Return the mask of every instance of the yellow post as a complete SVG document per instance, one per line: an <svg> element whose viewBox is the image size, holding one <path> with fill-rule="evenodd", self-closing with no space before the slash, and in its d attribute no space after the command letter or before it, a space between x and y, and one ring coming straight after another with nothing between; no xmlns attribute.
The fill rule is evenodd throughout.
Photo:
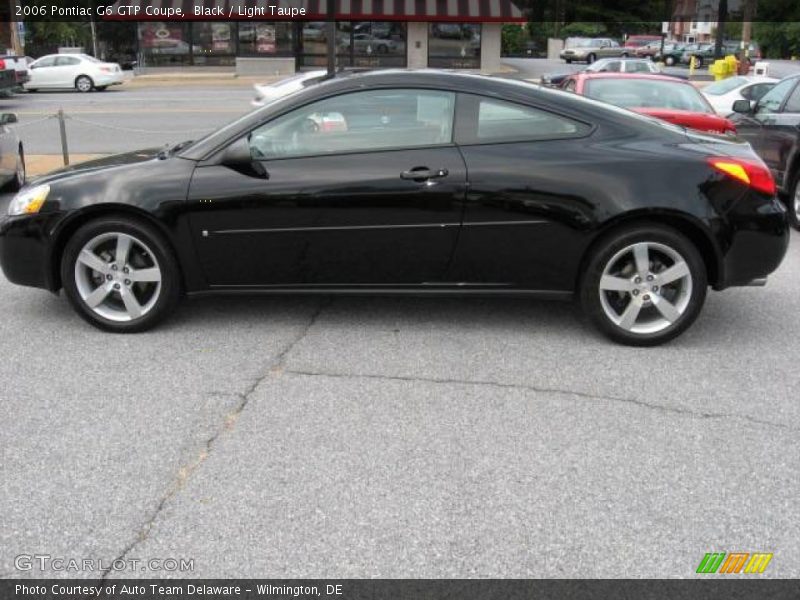
<svg viewBox="0 0 800 600"><path fill-rule="evenodd" d="M696 66L696 58L693 54L690 59L689 68L689 75L690 77L694 75L694 73Z"/></svg>

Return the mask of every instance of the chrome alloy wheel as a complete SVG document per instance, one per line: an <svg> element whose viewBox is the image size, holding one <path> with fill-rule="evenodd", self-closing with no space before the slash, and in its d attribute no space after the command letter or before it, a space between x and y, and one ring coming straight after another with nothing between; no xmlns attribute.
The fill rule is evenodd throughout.
<svg viewBox="0 0 800 600"><path fill-rule="evenodd" d="M664 244L652 242L640 242L623 248L609 260L600 279L599 290L601 305L607 317L620 328L636 334L652 334L665 330L682 316L689 305L692 293L692 277L688 264L678 252Z"/></svg>
<svg viewBox="0 0 800 600"><path fill-rule="evenodd" d="M96 314L109 320L119 322L133 321L147 314L155 305L160 295L162 274L155 256L147 245L131 235L119 232L108 232L96 236L83 246L75 263L75 279L77 290L84 303Z"/></svg>
<svg viewBox="0 0 800 600"><path fill-rule="evenodd" d="M793 202L794 217L796 222L800 223L800 181L795 186Z"/></svg>

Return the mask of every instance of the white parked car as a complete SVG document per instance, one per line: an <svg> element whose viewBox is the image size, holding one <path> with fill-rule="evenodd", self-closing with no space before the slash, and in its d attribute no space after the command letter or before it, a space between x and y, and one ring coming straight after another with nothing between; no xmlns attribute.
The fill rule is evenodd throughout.
<svg viewBox="0 0 800 600"><path fill-rule="evenodd" d="M29 65L29 80L24 86L27 91L36 91L42 89L75 89L80 92L88 92L93 90L102 91L113 85L123 84L123 73L119 64L105 62L85 54L55 54L45 56L40 58Z"/></svg>
<svg viewBox="0 0 800 600"><path fill-rule="evenodd" d="M258 84L254 86L256 93L256 97L251 104L256 107L261 107L277 99L282 98L294 92L319 82L327 76L327 70L316 70L312 71L304 72L271 84Z"/></svg>
<svg viewBox="0 0 800 600"><path fill-rule="evenodd" d="M701 90L703 94L718 114L726 117L734 113L732 106L735 101L745 99L752 102L758 100L771 89L779 80L774 78L754 76L734 76L710 84Z"/></svg>

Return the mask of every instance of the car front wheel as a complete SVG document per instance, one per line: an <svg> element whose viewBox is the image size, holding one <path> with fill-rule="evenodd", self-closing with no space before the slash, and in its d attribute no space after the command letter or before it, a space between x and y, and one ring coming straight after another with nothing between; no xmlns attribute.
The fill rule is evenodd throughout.
<svg viewBox="0 0 800 600"><path fill-rule="evenodd" d="M595 62L596 58L595 54L589 54L587 57L587 64L591 64Z"/></svg>
<svg viewBox="0 0 800 600"><path fill-rule="evenodd" d="M686 238L675 230L657 225L642 225L621 230L603 239L590 259L584 273L580 293L583 310L598 329L615 341L634 346L654 346L671 340L687 329L697 317L705 300L707 284L705 264L695 246Z"/></svg>
<svg viewBox="0 0 800 600"><path fill-rule="evenodd" d="M107 331L123 333L144 331L153 327L173 310L180 296L180 279L178 266L170 248L161 235L151 226L134 219L109 217L92 221L80 228L68 241L62 258L61 275L65 292L70 302L79 314L92 325Z"/></svg>
<svg viewBox="0 0 800 600"><path fill-rule="evenodd" d="M666 66L673 66L675 63L675 58L671 56L667 56L664 60Z"/></svg>

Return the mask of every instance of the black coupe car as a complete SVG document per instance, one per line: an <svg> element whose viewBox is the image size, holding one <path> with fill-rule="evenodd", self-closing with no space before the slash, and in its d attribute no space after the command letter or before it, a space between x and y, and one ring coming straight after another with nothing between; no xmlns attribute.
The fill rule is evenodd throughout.
<svg viewBox="0 0 800 600"><path fill-rule="evenodd" d="M279 99L198 141L86 163L42 178L16 195L0 225L0 263L11 282L64 292L79 314L97 327L116 332L142 331L155 325L174 308L182 296L211 292L525 295L561 299L579 298L590 319L613 340L648 346L673 338L689 326L701 310L707 289L761 283L783 260L790 234L769 170L747 145L697 134L596 101L519 82L435 71L382 71L338 76Z"/></svg>

